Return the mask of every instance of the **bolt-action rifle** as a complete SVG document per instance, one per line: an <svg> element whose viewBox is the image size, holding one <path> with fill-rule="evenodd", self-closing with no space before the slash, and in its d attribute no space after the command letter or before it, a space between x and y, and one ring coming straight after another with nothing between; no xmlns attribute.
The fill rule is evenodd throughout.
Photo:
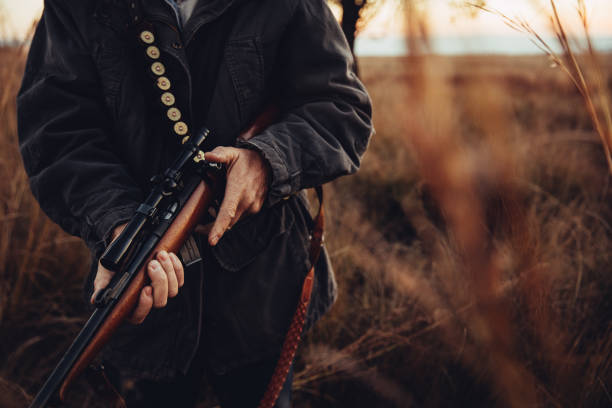
<svg viewBox="0 0 612 408"><path fill-rule="evenodd" d="M160 251L177 252L193 232L198 223L221 191L223 177L220 165L206 161L200 147L210 132L204 129L185 142L172 165L162 174L152 179L153 187L148 197L138 208L130 221L118 237L107 248L100 259L102 265L115 273L109 285L96 296L95 303L96 308L32 402L30 408L44 407L50 400L64 401L68 388L91 363L121 325L133 311L138 301L141 291L148 282L145 265ZM272 122L276 114L275 108L270 108L261 114L253 124L239 137L248 139L260 132Z"/></svg>

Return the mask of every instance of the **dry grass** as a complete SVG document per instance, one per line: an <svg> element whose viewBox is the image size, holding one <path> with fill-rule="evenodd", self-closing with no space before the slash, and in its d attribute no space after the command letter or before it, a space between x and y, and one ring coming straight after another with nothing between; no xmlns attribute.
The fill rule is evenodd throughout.
<svg viewBox="0 0 612 408"><path fill-rule="evenodd" d="M584 39L582 45L576 36L568 32L559 14L555 0L549 0L550 12L548 17L552 31L556 37L561 53L556 52L551 44L544 39L541 33L537 32L529 22L519 17L511 17L498 10L492 9L480 3L469 4L474 8L498 15L505 24L517 31L527 34L532 42L541 49L544 54L548 55L554 66L558 66L573 83L584 99L584 104L596 131L600 138L609 169L612 174L612 104L606 82L606 75L603 71L601 61L597 51L593 46L588 17L587 5L584 0L576 0L576 10L582 26Z"/></svg>
<svg viewBox="0 0 612 408"><path fill-rule="evenodd" d="M294 386L297 407L494 406L609 406L612 402L612 327L610 323L612 282L608 277L612 246L610 175L600 136L583 94L561 69L553 69L546 57L411 57L361 59L361 73L374 101L376 133L359 174L329 185L327 245L335 266L341 294L332 312L308 335L300 353ZM0 407L21 406L36 390L87 316L79 290L89 262L84 246L52 225L31 198L17 150L14 101L23 67L23 49L0 49L2 89L0 100L0 292ZM598 56L598 92L609 95L612 56ZM91 406L85 392L74 406Z"/></svg>
<svg viewBox="0 0 612 408"><path fill-rule="evenodd" d="M552 68L545 57L416 57L399 59L363 59L361 69L374 101L377 132L359 175L335 183L330 208L334 231L327 242L334 258L342 291L337 306L309 338L295 385L307 406L604 406L612 403L609 386L612 382L609 316L612 304L606 297L612 285L605 277L610 258L609 174L599 140L579 93L563 72ZM612 58L602 58L604 72L611 68Z"/></svg>
<svg viewBox="0 0 612 408"><path fill-rule="evenodd" d="M334 210L339 231L329 245L339 264L339 278L349 289L325 323L327 331L312 335L295 385L306 394L312 395L311 406L609 406L612 402L611 389L612 324L608 323L612 304L607 296L612 286L606 275L610 257L610 102L610 57L598 56L588 40L585 52L576 51L551 1L551 24L564 53L558 56L527 23L505 18L508 23L532 36L549 58L464 57L449 59L423 56L363 61L362 72L375 102L378 132L359 176L335 184ZM415 40L409 44L416 56L427 33L413 12L408 18ZM584 2L577 2L586 35L588 31Z"/></svg>
<svg viewBox="0 0 612 408"><path fill-rule="evenodd" d="M21 79L25 58L25 50L18 48L0 48L0 77L4 86L0 95L0 176L2 187L0 191L0 339L0 357L3 363L0 367L0 407L23 406L23 398L41 384L50 369L57 361L85 319L80 287L89 263L87 251L78 239L66 235L43 214L31 194L18 150L15 110L15 99Z"/></svg>

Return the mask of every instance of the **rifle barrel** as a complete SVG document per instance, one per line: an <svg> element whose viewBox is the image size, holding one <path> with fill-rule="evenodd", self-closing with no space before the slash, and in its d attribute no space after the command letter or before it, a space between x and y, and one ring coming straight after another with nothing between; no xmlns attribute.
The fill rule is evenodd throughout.
<svg viewBox="0 0 612 408"><path fill-rule="evenodd" d="M114 305L109 305L103 308L97 308L93 313L79 334L70 346L64 355L32 402L29 408L42 408L55 394L60 385L64 380L78 357L92 339L100 325L108 315Z"/></svg>

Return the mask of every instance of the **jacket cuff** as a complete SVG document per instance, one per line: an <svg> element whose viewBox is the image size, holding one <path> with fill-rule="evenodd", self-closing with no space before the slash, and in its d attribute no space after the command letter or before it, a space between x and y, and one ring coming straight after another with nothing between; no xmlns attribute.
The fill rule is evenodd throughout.
<svg viewBox="0 0 612 408"><path fill-rule="evenodd" d="M240 148L250 149L258 152L267 163L271 171L270 176L268 192L268 196L266 200L268 206L272 206L281 200L299 189L298 175L290 175L287 167L279 152L263 138L259 136L256 136L247 141L238 139L236 146Z"/></svg>

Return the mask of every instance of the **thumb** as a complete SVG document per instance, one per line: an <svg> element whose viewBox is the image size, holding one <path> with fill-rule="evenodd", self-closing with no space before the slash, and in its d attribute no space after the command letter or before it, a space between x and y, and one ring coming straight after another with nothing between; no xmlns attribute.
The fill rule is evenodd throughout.
<svg viewBox="0 0 612 408"><path fill-rule="evenodd" d="M114 273L109 270L98 264L98 270L94 282L94 290L92 296L90 300L91 304L95 304L95 299L98 293L107 286L113 277Z"/></svg>
<svg viewBox="0 0 612 408"><path fill-rule="evenodd" d="M221 146L217 147L211 151L205 153L205 159L208 161L218 163L223 163L228 165L237 159L239 150L235 148Z"/></svg>
<svg viewBox="0 0 612 408"><path fill-rule="evenodd" d="M99 292L107 286L115 273L107 269L102 266L100 262L98 262L98 268L94 282L94 291L90 300L91 304L95 304L95 298ZM118 226L113 230L112 237L112 242L116 239L127 225L127 222Z"/></svg>

